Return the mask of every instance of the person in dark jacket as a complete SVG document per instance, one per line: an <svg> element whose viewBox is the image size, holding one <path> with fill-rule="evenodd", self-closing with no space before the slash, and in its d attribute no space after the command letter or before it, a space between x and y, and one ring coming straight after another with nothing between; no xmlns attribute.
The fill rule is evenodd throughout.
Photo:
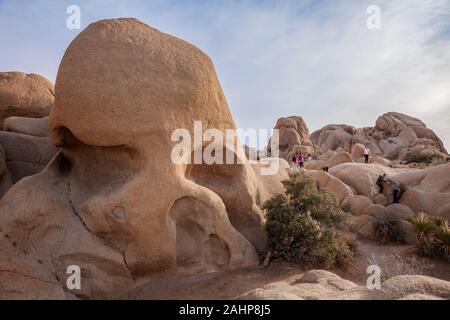
<svg viewBox="0 0 450 320"><path fill-rule="evenodd" d="M396 180L393 180L392 183L393 199L393 203L399 203L399 199L400 185Z"/></svg>
<svg viewBox="0 0 450 320"><path fill-rule="evenodd" d="M384 188L384 184L386 181L386 174L382 174L384 175L379 175L379 177L377 179L376 183L379 187L380 190L379 193L383 193Z"/></svg>

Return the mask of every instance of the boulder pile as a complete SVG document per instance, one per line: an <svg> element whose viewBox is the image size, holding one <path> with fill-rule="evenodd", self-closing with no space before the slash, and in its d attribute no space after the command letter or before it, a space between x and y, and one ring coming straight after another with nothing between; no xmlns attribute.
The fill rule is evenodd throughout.
<svg viewBox="0 0 450 320"><path fill-rule="evenodd" d="M427 155L431 156L436 155L447 158L448 154L440 138L419 119L401 113L393 112L389 112L379 117L376 121L374 127L358 128L346 125L328 125L316 131L311 134L311 140L318 150L323 153L329 150L342 150L351 153L355 161L362 158L362 154L358 154L358 151L354 149L355 145L367 145L371 151L372 155L377 155L390 160L397 160L404 161L407 157L408 153L413 153L419 155Z"/></svg>

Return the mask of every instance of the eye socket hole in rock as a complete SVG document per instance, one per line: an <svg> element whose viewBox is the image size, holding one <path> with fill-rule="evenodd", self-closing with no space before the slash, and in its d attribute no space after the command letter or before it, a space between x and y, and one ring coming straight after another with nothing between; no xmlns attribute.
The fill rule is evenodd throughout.
<svg viewBox="0 0 450 320"><path fill-rule="evenodd" d="M185 173L185 177L190 180L213 191L221 198L225 205L231 222L235 227L235 213L240 210L236 207L236 196L241 198L246 196L245 191L240 189L243 183L244 183L246 174L244 165L238 164L214 164L210 165L206 164L191 164L187 166Z"/></svg>
<svg viewBox="0 0 450 320"><path fill-rule="evenodd" d="M201 270L213 271L222 269L228 265L230 261L230 250L227 244L216 234L209 234L201 224L202 219L209 220L206 217L212 209L210 208L200 200L192 197L184 197L176 200L170 211L169 216L175 224L176 238L176 261L178 266L186 270L190 270L194 271Z"/></svg>
<svg viewBox="0 0 450 320"><path fill-rule="evenodd" d="M64 174L70 173L70 180L71 198L76 208L79 208L83 203L89 199L100 195L110 194L118 190L137 175L144 167L144 160L135 149L123 145L113 146L97 146L87 145L77 139L75 135L67 128L61 127L59 131L62 143L62 149L59 166L59 171Z"/></svg>
<svg viewBox="0 0 450 320"><path fill-rule="evenodd" d="M265 247L266 240L265 233L261 232L263 223L262 217L254 205L261 202L259 192L252 183L252 173L248 171L252 168L241 164L191 164L186 167L185 176L188 179L216 193L222 200L226 208L228 217L233 227L255 246L259 250ZM227 153L224 149L223 154ZM236 158L239 155L235 154Z"/></svg>

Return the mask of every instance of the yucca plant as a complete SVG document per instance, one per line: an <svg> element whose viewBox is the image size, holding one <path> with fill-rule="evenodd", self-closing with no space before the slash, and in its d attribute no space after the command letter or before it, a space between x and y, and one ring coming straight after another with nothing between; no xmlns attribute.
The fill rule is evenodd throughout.
<svg viewBox="0 0 450 320"><path fill-rule="evenodd" d="M415 216L407 220L412 224L414 230L417 235L418 245L418 251L419 255L426 256L433 256L433 250L435 235L438 229L433 219L429 218L425 213L422 212Z"/></svg>
<svg viewBox="0 0 450 320"><path fill-rule="evenodd" d="M444 225L445 224L447 224L447 220L444 217L438 216L437 217L433 217L432 220L436 226L437 227L439 228L440 227Z"/></svg>
<svg viewBox="0 0 450 320"><path fill-rule="evenodd" d="M435 236L435 246L436 254L441 257L447 262L450 262L450 229L447 221L445 221L437 230Z"/></svg>

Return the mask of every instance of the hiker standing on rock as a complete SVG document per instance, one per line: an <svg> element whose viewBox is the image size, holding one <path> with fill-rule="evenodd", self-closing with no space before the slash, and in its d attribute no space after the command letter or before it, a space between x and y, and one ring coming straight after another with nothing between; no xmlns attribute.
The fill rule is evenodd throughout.
<svg viewBox="0 0 450 320"><path fill-rule="evenodd" d="M369 154L370 150L369 149L365 144L364 149L364 153L365 163L368 164L369 162Z"/></svg>
<svg viewBox="0 0 450 320"><path fill-rule="evenodd" d="M293 169L296 171L298 170L298 157L297 153L295 153L292 158L291 161Z"/></svg>
<svg viewBox="0 0 450 320"><path fill-rule="evenodd" d="M393 203L399 203L399 197L400 185L396 180L392 180L392 184L393 198Z"/></svg>
<svg viewBox="0 0 450 320"><path fill-rule="evenodd" d="M384 184L386 181L386 174L382 174L384 175L379 175L378 179L377 179L376 183L379 187L380 190L379 193L382 194L384 189Z"/></svg>
<svg viewBox="0 0 450 320"><path fill-rule="evenodd" d="M300 168L304 168L304 164L305 158L303 154L301 153L300 153L298 158L299 166Z"/></svg>

